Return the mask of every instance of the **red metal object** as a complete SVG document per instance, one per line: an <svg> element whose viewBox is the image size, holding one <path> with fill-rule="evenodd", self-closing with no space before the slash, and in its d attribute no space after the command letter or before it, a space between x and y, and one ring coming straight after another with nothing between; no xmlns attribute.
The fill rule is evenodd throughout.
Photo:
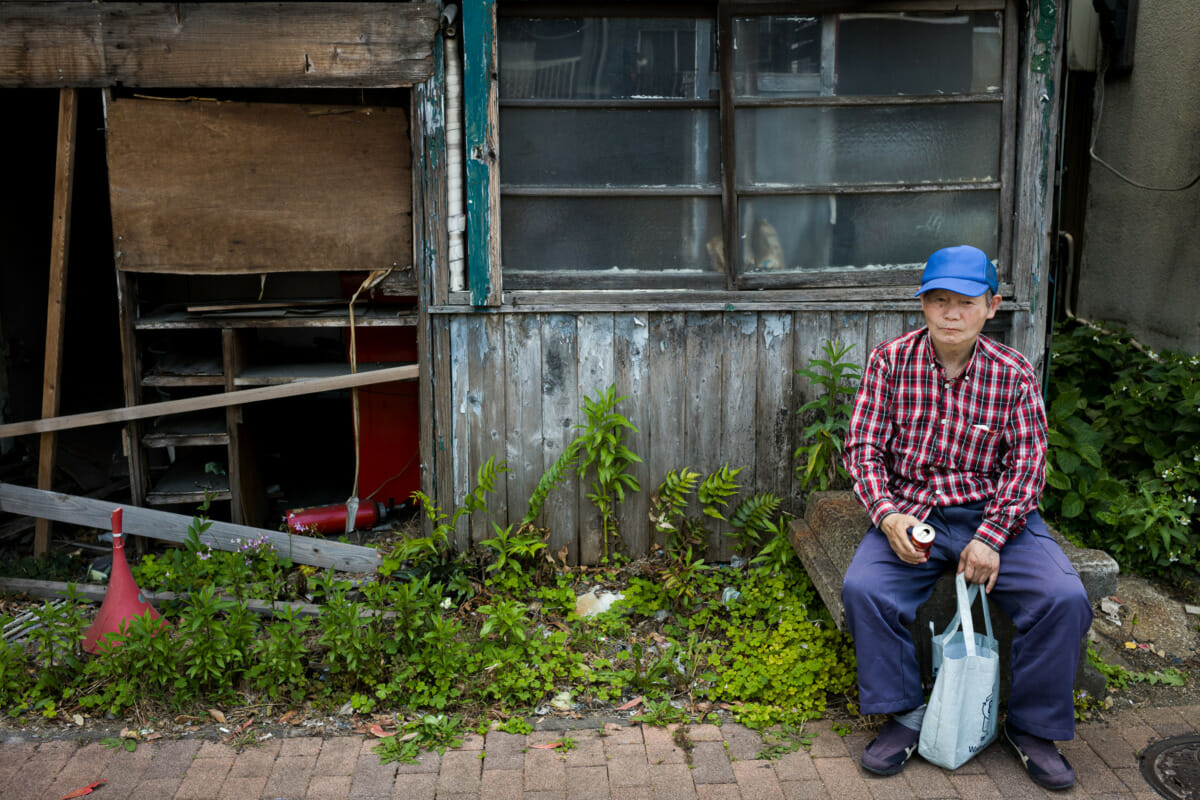
<svg viewBox="0 0 1200 800"><path fill-rule="evenodd" d="M286 521L289 531L294 534L303 535L312 533L333 534L345 533L348 510L346 503L332 505L297 509L286 511ZM373 527L386 515L386 510L381 504L371 501L361 500L355 517L355 529L365 529Z"/></svg>
<svg viewBox="0 0 1200 800"><path fill-rule="evenodd" d="M120 632L125 623L132 618L148 614L151 619L159 619L160 615L145 598L134 579L125 556L125 545L122 530L122 509L118 508L111 513L113 540L113 562L107 590L99 612L84 637L83 648L88 654L100 651L101 641L106 634Z"/></svg>
<svg viewBox="0 0 1200 800"><path fill-rule="evenodd" d="M931 548L936 535L935 529L925 524L921 524L908 528L908 532L910 540L916 549L928 554Z"/></svg>

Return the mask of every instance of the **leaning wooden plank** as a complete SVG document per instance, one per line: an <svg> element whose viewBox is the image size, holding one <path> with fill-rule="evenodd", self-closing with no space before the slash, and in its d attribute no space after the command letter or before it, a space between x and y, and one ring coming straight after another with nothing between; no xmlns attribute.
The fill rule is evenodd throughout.
<svg viewBox="0 0 1200 800"><path fill-rule="evenodd" d="M296 103L180 102L117 97L106 104L108 171L117 269L125 271L186 274L230 274L407 268L412 264L411 219L411 152L406 109L395 107L335 106Z"/></svg>
<svg viewBox="0 0 1200 800"><path fill-rule="evenodd" d="M122 408L0 425L0 438L84 427L208 409L241 405L273 399L297 396L401 380L415 380L418 376L418 364L378 369L330 377L305 380L289 383Z"/></svg>
<svg viewBox="0 0 1200 800"><path fill-rule="evenodd" d="M191 518L184 515L9 484L0 482L0 511L43 518L106 530L111 529L111 514L117 508L123 509L124 533L180 543L186 540ZM219 550L234 551L244 540L265 536L280 555L299 563L351 572L375 572L382 557L375 549L285 533L214 521L201 538Z"/></svg>
<svg viewBox="0 0 1200 800"><path fill-rule="evenodd" d="M432 72L432 45L438 29L438 3L170 3L0 2L0 87L101 87L117 85L151 87L375 88L410 86L426 80Z"/></svg>
<svg viewBox="0 0 1200 800"><path fill-rule="evenodd" d="M62 582L0 577L0 594L23 594L46 599L57 599L68 596L70 584ZM301 616L319 616L321 607L317 605L290 601L268 601L257 599L244 599L244 603L249 610L262 616L270 616L284 609L293 609ZM107 586L87 584L75 584L75 596L89 602L103 602L107 591ZM139 586L145 599L152 604L179 599L187 596L168 591L155 591ZM221 599L234 600L233 596L225 592L220 592Z"/></svg>
<svg viewBox="0 0 1200 800"><path fill-rule="evenodd" d="M60 386L62 375L62 360L70 228L76 144L78 94L74 88L62 88L60 92L56 167L51 244L42 403L42 418L58 416L60 404ZM52 488L57 453L55 432L42 433L39 450L38 487L46 489ZM36 526L34 554L39 557L47 553L50 539L49 521L39 520Z"/></svg>

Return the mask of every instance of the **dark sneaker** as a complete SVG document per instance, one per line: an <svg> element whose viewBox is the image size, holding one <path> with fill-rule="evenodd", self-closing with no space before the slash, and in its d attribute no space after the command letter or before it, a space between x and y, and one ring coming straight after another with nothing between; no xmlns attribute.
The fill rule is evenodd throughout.
<svg viewBox="0 0 1200 800"><path fill-rule="evenodd" d="M1046 789L1059 790L1070 788L1075 783L1075 775L1072 767L1053 742L1024 732L1006 721L1003 727L1002 740L1004 746L1020 760L1032 779L1038 784Z"/></svg>
<svg viewBox="0 0 1200 800"><path fill-rule="evenodd" d="M893 775L899 773L918 747L920 734L891 718L884 726L876 738L869 743L862 752L861 763L866 770L879 775Z"/></svg>

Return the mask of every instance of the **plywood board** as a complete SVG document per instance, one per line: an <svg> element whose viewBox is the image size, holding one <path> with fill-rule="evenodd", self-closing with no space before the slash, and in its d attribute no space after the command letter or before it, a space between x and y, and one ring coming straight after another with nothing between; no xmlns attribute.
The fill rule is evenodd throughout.
<svg viewBox="0 0 1200 800"><path fill-rule="evenodd" d="M0 87L105 87L109 86L314 88L319 87L397 87L414 85L428 78L432 70L432 46L438 30L438 3L230 3L0 2Z"/></svg>
<svg viewBox="0 0 1200 800"><path fill-rule="evenodd" d="M304 271L354 271L411 267L411 155L406 111L400 108L335 107L288 104L190 101L184 103L125 97L107 102L108 158L116 266L123 271L195 274L232 274Z"/></svg>

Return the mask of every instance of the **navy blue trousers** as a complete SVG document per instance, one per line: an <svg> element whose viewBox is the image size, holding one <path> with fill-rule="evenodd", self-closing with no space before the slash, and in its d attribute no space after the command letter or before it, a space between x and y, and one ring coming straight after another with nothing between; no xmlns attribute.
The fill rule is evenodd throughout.
<svg viewBox="0 0 1200 800"><path fill-rule="evenodd" d="M1013 622L1015 629L1011 650L1011 686L1007 717L1020 729L1049 740L1068 740L1074 737L1073 685L1083 639L1094 615L1080 579L1039 515L1033 512L1022 532L1010 538L1001 550L999 574L990 598ZM920 605L927 601L940 574L957 565L960 552L972 539L982 519L983 503L935 509L926 521L938 531L928 562L916 566L904 563L894 554L883 532L872 526L858 547L844 578L842 596L848 629L854 640L858 667L860 710L862 714L888 714L908 711L925 701L913 638L908 630ZM937 621L940 631L950 620Z"/></svg>

